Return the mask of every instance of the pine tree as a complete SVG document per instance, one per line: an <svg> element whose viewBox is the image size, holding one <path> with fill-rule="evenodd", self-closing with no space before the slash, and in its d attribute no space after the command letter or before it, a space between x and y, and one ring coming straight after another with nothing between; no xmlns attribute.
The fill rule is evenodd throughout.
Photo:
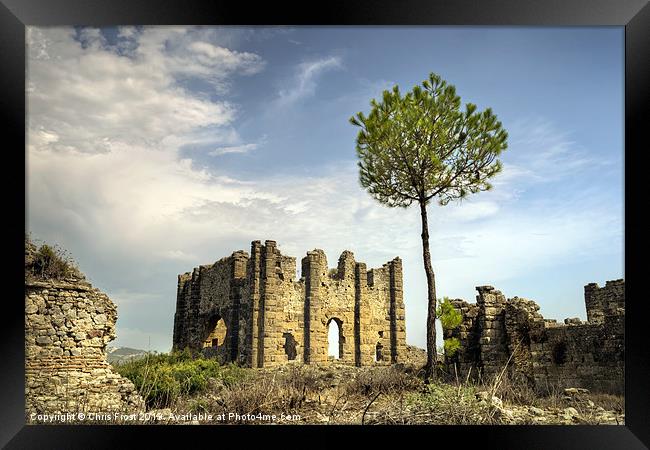
<svg viewBox="0 0 650 450"><path fill-rule="evenodd" d="M507 133L490 108L478 113L476 105L469 103L461 111L461 100L454 87L432 72L428 79L402 96L397 85L390 91L385 89L381 101L371 100L371 111L367 116L360 112L349 121L360 128L356 141L360 181L361 185L379 202L390 207L407 207L416 202L420 206L423 258L428 290L427 339L427 352L426 381L435 377L436 349L436 301L435 276L431 261L427 212L427 205L434 199L442 206L471 194L491 189L490 179L501 170L502 164L497 158L507 147Z"/></svg>

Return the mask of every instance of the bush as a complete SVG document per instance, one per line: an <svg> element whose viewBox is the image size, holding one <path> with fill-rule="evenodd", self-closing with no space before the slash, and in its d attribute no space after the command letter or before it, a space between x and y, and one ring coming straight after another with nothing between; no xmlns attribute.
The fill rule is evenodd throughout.
<svg viewBox="0 0 650 450"><path fill-rule="evenodd" d="M459 340L456 338L452 337L444 340L444 352L447 357L451 357L457 352L461 345Z"/></svg>
<svg viewBox="0 0 650 450"><path fill-rule="evenodd" d="M359 394L365 396L372 396L377 394L396 393L417 389L421 386L422 382L416 375L407 372L394 365L389 367L383 367L371 368L360 371L346 387L349 394Z"/></svg>
<svg viewBox="0 0 650 450"><path fill-rule="evenodd" d="M304 366L291 366L288 372L283 374L277 381L278 389L279 387L281 408L285 410L300 407L306 399L308 395L315 393L319 393L327 384L320 374L312 367Z"/></svg>
<svg viewBox="0 0 650 450"><path fill-rule="evenodd" d="M442 301L439 301L437 312L437 317L440 319L442 327L446 330L451 330L459 326L462 322L462 316L460 312L455 309L451 301L448 297L444 297Z"/></svg>
<svg viewBox="0 0 650 450"><path fill-rule="evenodd" d="M506 372L499 378L494 377L490 379L484 380L484 387L494 395L503 400L513 404L538 406L537 404L540 398L532 383L526 377L521 374L513 373L511 374ZM558 396L556 392L557 387L552 387L553 392L549 391L547 397L549 400Z"/></svg>
<svg viewBox="0 0 650 450"><path fill-rule="evenodd" d="M48 279L81 278L82 276L76 264L66 251L61 248L57 245L53 247L47 244L43 244L38 249L31 241L28 234L26 235L25 242L25 274L27 278Z"/></svg>
<svg viewBox="0 0 650 450"><path fill-rule="evenodd" d="M195 412L206 411L210 412L223 411L236 413L241 416L249 414L254 415L277 415L294 413L304 405L308 397L319 394L323 386L327 384L317 368L299 365L267 371L259 371L233 366L224 366L224 373L219 374L224 385L217 391L208 387L205 395L180 398L176 407L182 409L185 401L189 409ZM226 416L220 423L269 423L262 418L250 418Z"/></svg>
<svg viewBox="0 0 650 450"><path fill-rule="evenodd" d="M427 386L422 392L409 394L406 401L415 413L410 419L410 423L430 423L456 425L494 424L499 423L487 405L477 402L475 386L468 385L454 386L442 383L434 383Z"/></svg>
<svg viewBox="0 0 650 450"><path fill-rule="evenodd" d="M443 330L452 330L458 327L462 322L462 316L460 312L455 309L451 301L448 297L444 297L442 301L439 302L437 310L437 316L440 320ZM444 352L446 357L450 358L457 352L460 347L460 342L457 338L453 337L444 340Z"/></svg>
<svg viewBox="0 0 650 450"><path fill-rule="evenodd" d="M198 358L194 359L188 351L165 354L148 355L144 358L135 361L131 361L115 366L118 372L133 382L149 407L154 408L162 408L170 406L180 395L192 395L206 391L211 379L220 380L224 385L229 386L235 385L246 378L246 370L232 364L225 366L220 365L216 360Z"/></svg>
<svg viewBox="0 0 650 450"><path fill-rule="evenodd" d="M225 411L237 413L241 415L250 414L271 414L279 412L280 394L278 386L273 378L259 377L254 380L241 383L230 387L223 392L220 404ZM232 419L228 417L227 421L246 422L246 419Z"/></svg>
<svg viewBox="0 0 650 450"><path fill-rule="evenodd" d="M223 382L225 386L230 387L238 385L251 377L251 372L246 369L236 365L232 363L222 366L222 369L219 374L219 379Z"/></svg>

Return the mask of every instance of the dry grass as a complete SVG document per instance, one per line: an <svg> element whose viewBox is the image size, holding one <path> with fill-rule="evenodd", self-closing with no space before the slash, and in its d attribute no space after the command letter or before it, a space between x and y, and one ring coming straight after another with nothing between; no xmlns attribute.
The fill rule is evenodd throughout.
<svg viewBox="0 0 650 450"><path fill-rule="evenodd" d="M615 412L624 413L625 409L625 400L623 395L616 395L601 393L591 393L587 396L589 400L593 401L596 406L599 406L606 410L617 411Z"/></svg>
<svg viewBox="0 0 650 450"><path fill-rule="evenodd" d="M257 415L276 416L291 414L299 415L300 419L289 423L342 424L477 424L534 423L533 417L519 414L532 406L545 410L550 423L563 423L557 412L572 406L581 415L580 423L603 423L602 409L623 413L623 397L604 394L583 394L569 398L562 389L549 387L547 395L541 396L522 378L512 379L503 371L493 379L474 383L469 378L452 382L436 381L425 386L421 371L399 365L359 368L334 364L326 365L290 365L266 369L251 369L237 368L237 377L211 379L206 388L194 394L181 394L167 406L174 412L210 413L216 416L223 413L238 413L238 417L215 418L213 423L274 423L268 419L252 417ZM517 409L519 415L514 418L507 408ZM215 372L221 375L231 372L220 369Z"/></svg>
<svg viewBox="0 0 650 450"><path fill-rule="evenodd" d="M347 392L352 395L357 394L367 397L371 397L377 394L385 394L400 393L406 391L416 390L422 387L422 380L418 377L396 366L360 369L354 378L346 384Z"/></svg>
<svg viewBox="0 0 650 450"><path fill-rule="evenodd" d="M297 366L281 371L259 371L240 383L201 396L200 400L181 398L171 409L199 412L233 411L241 415L271 414L299 414L303 419L302 423L377 424L416 424L425 423L448 424L485 424L500 423L489 406L479 403L476 398L477 387L471 385L455 386L445 383L436 383L425 386L421 378L400 367L378 367L359 369L328 368L305 366ZM220 423L257 423L256 420L226 419Z"/></svg>
<svg viewBox="0 0 650 450"><path fill-rule="evenodd" d="M298 365L293 365L281 371L247 369L249 374L238 382L227 385L217 385L198 397L179 397L175 403L169 407L173 410L188 410L194 413L205 412L217 413L222 412L235 412L241 416L294 414L303 408L308 400L318 397L328 383L328 374L320 372L314 367ZM227 417L219 423L269 423L264 420L258 420L239 417Z"/></svg>
<svg viewBox="0 0 650 450"><path fill-rule="evenodd" d="M589 392L571 396L566 395L563 388L556 385L547 385L542 392L535 389L522 377L512 378L504 375L495 388L495 381L483 385L484 389L494 393L493 394L509 404L523 406L531 406L548 409L562 409L570 406L585 414L593 407L600 407L605 410L624 414L624 396L597 392Z"/></svg>
<svg viewBox="0 0 650 450"><path fill-rule="evenodd" d="M505 375L497 379L489 380L482 384L483 388L488 391L493 395L509 403L520 405L530 405L537 406L535 403L540 399L539 395L531 384L522 377L511 378L512 377ZM552 393L559 395L559 391L557 392L551 390Z"/></svg>

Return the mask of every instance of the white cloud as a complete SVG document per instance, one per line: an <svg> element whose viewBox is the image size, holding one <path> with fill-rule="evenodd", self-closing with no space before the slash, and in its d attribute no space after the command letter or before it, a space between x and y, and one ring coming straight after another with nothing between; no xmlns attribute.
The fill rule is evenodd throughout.
<svg viewBox="0 0 650 450"><path fill-rule="evenodd" d="M188 47L190 51L194 53L194 57L198 60L200 70L199 71L202 75L207 76L216 68L227 71L238 71L244 74L254 74L259 72L263 67L263 63L260 57L254 53L232 51L226 48L214 45L210 43L201 41L193 41Z"/></svg>
<svg viewBox="0 0 650 450"><path fill-rule="evenodd" d="M185 136L203 127L213 127L213 133L233 122L234 107L225 101L215 102L200 98L178 87L175 76L178 69L173 64L161 63L167 59L162 49L153 50L145 56L134 58L120 55L110 48L94 45L84 48L76 41L72 30L58 28L44 29L30 28L28 74L30 88L28 97L29 141L30 148L35 151L73 151L95 153L109 151L110 144L118 142L150 146L160 146L171 136ZM180 30L157 34L159 43L173 41ZM195 60L182 66L189 72L191 65L208 71L211 67ZM40 132L59 136L56 141L42 141L35 135ZM145 31L140 36L140 47L149 34ZM97 33L87 33L93 35L94 42L98 42ZM186 55L183 59L188 60L192 55Z"/></svg>
<svg viewBox="0 0 650 450"><path fill-rule="evenodd" d="M138 46L135 52L135 58L142 60L146 60L151 69L158 70L180 77L195 77L211 83L220 93L228 89L227 77L235 73L246 75L252 75L262 71L266 64L260 56L252 53L234 51L217 44L213 41L220 39L221 29L210 27L198 27L194 28L157 26L144 28L138 38Z"/></svg>
<svg viewBox="0 0 650 450"><path fill-rule="evenodd" d="M211 198L235 203L241 198L274 198L236 180L212 174L180 157L180 149L186 144L236 142L240 139L234 127L234 107L223 101L212 101L178 86L179 77L201 73L217 66L220 78L235 73L246 75L261 68L259 56L244 52L231 52L205 43L210 33L194 29L162 27L140 29L120 28L119 37L132 40L133 54L126 55L108 45L97 30L83 30L79 35L84 44L77 40L74 30L65 28L30 28L28 32L28 102L27 205L29 226L54 239L77 243L75 249L95 264L127 258L125 263L116 263L115 273L128 277L137 263L160 257L168 261L188 258L183 245L177 245L179 238L172 224L185 209ZM209 61L181 49L182 43L197 37L210 48ZM169 232L173 239L164 240Z"/></svg>
<svg viewBox="0 0 650 450"><path fill-rule="evenodd" d="M509 175L513 177L526 177L535 182L552 182L594 167L604 167L608 162L590 155L586 149L582 148L570 138L570 133L561 130L551 122L538 117L519 120L509 127L510 134L508 156L512 166Z"/></svg>
<svg viewBox="0 0 650 450"><path fill-rule="evenodd" d="M247 153L257 148L259 144L252 143L248 143L250 144L246 144L231 146L220 147L208 153L212 156L217 156L230 153Z"/></svg>
<svg viewBox="0 0 650 450"><path fill-rule="evenodd" d="M129 26L118 27L118 37L122 38L126 38L126 39L135 37L137 33L135 27Z"/></svg>
<svg viewBox="0 0 650 450"><path fill-rule="evenodd" d="M474 221L492 216L499 212L499 204L495 201L473 201L466 207L461 207L453 208L447 216L450 221L458 221L463 222L470 221Z"/></svg>
<svg viewBox="0 0 650 450"><path fill-rule="evenodd" d="M196 260L196 255L189 254L181 250L169 250L158 252L157 255L163 258L174 260L184 261L192 261Z"/></svg>
<svg viewBox="0 0 650 450"><path fill-rule="evenodd" d="M218 156L226 154L235 153L241 154L248 153L258 148L266 142L266 136L263 136L259 143L248 143L246 144L240 143L233 145L222 146L217 148L207 153L211 156ZM237 137L235 137L235 141L240 139Z"/></svg>
<svg viewBox="0 0 650 450"><path fill-rule="evenodd" d="M317 85L317 79L323 72L342 68L342 61L340 57L336 56L331 56L326 58L300 63L296 69L296 74L291 87L282 89L279 92L278 104L283 105L292 103L306 97L314 95Z"/></svg>

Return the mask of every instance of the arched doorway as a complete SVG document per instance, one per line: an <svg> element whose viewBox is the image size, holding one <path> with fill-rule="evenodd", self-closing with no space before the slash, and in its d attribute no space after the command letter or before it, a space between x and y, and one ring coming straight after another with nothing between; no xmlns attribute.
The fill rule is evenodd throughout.
<svg viewBox="0 0 650 450"><path fill-rule="evenodd" d="M225 345L227 332L227 327L224 321L221 317L217 315L211 318L208 323L206 329L208 334L207 335L203 342L203 348L221 348Z"/></svg>
<svg viewBox="0 0 650 450"><path fill-rule="evenodd" d="M343 350L345 339L343 332L342 321L337 318L330 318L327 324L328 328L328 359L332 359L337 360L343 358Z"/></svg>

